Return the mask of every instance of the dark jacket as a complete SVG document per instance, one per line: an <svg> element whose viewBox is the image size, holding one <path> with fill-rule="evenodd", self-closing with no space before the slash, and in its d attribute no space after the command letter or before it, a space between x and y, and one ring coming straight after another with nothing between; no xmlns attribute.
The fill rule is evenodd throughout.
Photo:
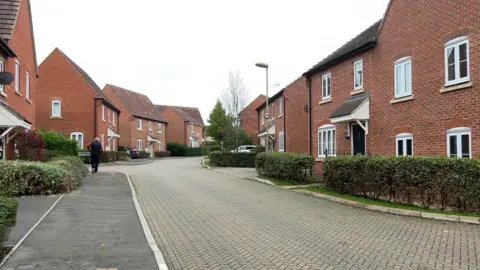
<svg viewBox="0 0 480 270"><path fill-rule="evenodd" d="M103 150L102 145L99 141L95 140L87 146L87 148L90 152L91 156L96 155L100 155L100 154Z"/></svg>

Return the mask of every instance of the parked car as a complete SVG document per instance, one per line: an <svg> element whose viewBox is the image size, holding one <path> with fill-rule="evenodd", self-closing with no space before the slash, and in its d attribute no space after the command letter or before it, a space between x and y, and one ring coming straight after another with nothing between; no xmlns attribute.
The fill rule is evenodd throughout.
<svg viewBox="0 0 480 270"><path fill-rule="evenodd" d="M127 151L128 156L133 159L139 158L139 154L136 148L134 147L128 150Z"/></svg>
<svg viewBox="0 0 480 270"><path fill-rule="evenodd" d="M231 152L254 152L256 148L256 146L254 145L241 145L243 146L239 146L236 150L232 150Z"/></svg>

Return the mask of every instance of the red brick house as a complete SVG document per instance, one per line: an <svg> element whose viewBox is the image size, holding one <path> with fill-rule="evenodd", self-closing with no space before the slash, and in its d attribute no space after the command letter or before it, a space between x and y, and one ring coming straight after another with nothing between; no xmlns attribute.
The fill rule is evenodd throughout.
<svg viewBox="0 0 480 270"><path fill-rule="evenodd" d="M198 108L166 105L156 105L158 111L169 122L167 135L166 139L167 143L177 143L186 145L192 147L200 147L205 141L205 126L202 117Z"/></svg>
<svg viewBox="0 0 480 270"><path fill-rule="evenodd" d="M120 141L120 145L129 148L135 147L140 151L147 151L152 158L155 151L165 151L166 147L165 138L166 128L168 121L162 117L150 100L146 95L109 84L104 87L104 93L113 103L117 107L123 111L119 118L120 132L121 136Z"/></svg>
<svg viewBox="0 0 480 270"><path fill-rule="evenodd" d="M99 137L104 149L108 151L114 151L118 150L119 127L118 122L120 111L109 99L91 77L78 65L57 47L41 64L38 68L43 77L38 83L36 101L36 119L37 127L61 132L67 137L77 140L80 149L84 149L95 137Z"/></svg>
<svg viewBox="0 0 480 270"><path fill-rule="evenodd" d="M309 153L308 126L308 89L305 77L301 76L269 99L269 133L269 150L305 153ZM257 108L257 118L259 122L258 129L259 131L257 136L260 138L260 144L266 146L267 120L263 117L266 111L266 102L265 102Z"/></svg>
<svg viewBox="0 0 480 270"><path fill-rule="evenodd" d="M14 155L14 147L12 141L18 132L26 129L29 130L36 127L35 118L36 94L38 72L30 2L29 0L14 0L10 1L0 1L0 72L6 72L13 75L13 81L8 85L0 85L0 159L11 159Z"/></svg>
<svg viewBox="0 0 480 270"><path fill-rule="evenodd" d="M256 109L266 101L266 95L260 95L256 98L240 112L240 125L247 133L252 140L253 144L259 145L260 141L258 137L258 133L259 121L258 113Z"/></svg>

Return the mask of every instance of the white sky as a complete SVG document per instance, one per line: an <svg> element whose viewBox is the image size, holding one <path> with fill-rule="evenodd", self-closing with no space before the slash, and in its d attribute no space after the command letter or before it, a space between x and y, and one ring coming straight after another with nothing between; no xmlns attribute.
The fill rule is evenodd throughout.
<svg viewBox="0 0 480 270"><path fill-rule="evenodd" d="M240 1L222 0L80 0L31 0L38 61L42 62L54 48L58 47L84 69L102 89L107 82L148 95L153 103L199 107L205 122L221 90L228 87L228 71L240 70L252 99L265 91L265 71L254 66L257 61L269 62L270 83L280 85L270 87L270 96L298 77L309 68L382 17L389 0L297 0L293 1L273 0L244 0Z"/></svg>

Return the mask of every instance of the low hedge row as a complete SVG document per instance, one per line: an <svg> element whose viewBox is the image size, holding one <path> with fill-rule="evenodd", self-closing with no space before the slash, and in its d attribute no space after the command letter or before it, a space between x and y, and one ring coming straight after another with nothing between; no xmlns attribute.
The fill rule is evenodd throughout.
<svg viewBox="0 0 480 270"><path fill-rule="evenodd" d="M305 182L311 174L312 168L314 161L313 156L306 154L276 152L270 152L268 153L265 152L256 154L255 167L259 175L269 177L285 180L290 180L298 182Z"/></svg>
<svg viewBox="0 0 480 270"><path fill-rule="evenodd" d="M68 192L76 188L80 185L82 178L88 174L88 170L83 163L78 157L63 157L61 158L56 158L47 163L33 162L8 161L4 162L0 162L0 192L0 196L44 195L63 193Z"/></svg>
<svg viewBox="0 0 480 270"><path fill-rule="evenodd" d="M351 157L333 157L326 160L323 166L325 186L337 192L406 204L418 203L425 207L441 209L451 209L456 211L480 213L480 160L440 157L378 157L355 156Z"/></svg>
<svg viewBox="0 0 480 270"><path fill-rule="evenodd" d="M255 167L255 159L256 153L242 152L230 152L214 151L209 153L210 164L215 166L228 167Z"/></svg>
<svg viewBox="0 0 480 270"><path fill-rule="evenodd" d="M158 151L160 152L155 152L155 157L159 158L164 157L169 157L171 156L171 152L167 151Z"/></svg>
<svg viewBox="0 0 480 270"><path fill-rule="evenodd" d="M171 152L172 157L173 156L200 156L208 154L208 149L211 147L197 147L195 148L186 146L186 145L175 143L167 143L167 151Z"/></svg>
<svg viewBox="0 0 480 270"><path fill-rule="evenodd" d="M148 158L150 157L150 153L149 153L145 151L138 151L139 156L137 157L140 158Z"/></svg>
<svg viewBox="0 0 480 270"><path fill-rule="evenodd" d="M16 220L16 215L18 207L18 203L15 199L11 198L4 197L0 197L0 243L4 241L5 240L5 236L8 230L8 228L14 225Z"/></svg>

